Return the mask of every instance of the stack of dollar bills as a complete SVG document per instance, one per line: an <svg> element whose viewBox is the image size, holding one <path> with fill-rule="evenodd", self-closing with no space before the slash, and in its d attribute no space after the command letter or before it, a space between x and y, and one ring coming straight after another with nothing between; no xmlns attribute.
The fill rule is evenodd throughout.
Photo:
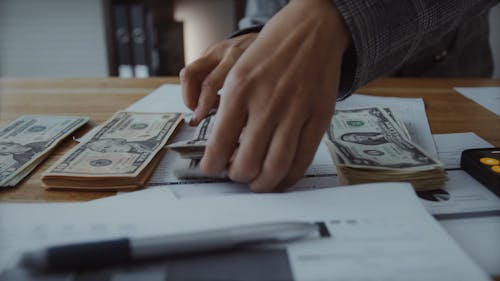
<svg viewBox="0 0 500 281"><path fill-rule="evenodd" d="M74 116L28 115L20 117L4 127L0 131L0 188L11 187L16 185L29 174L45 159L46 159L62 140L87 122L90 118Z"/></svg>
<svg viewBox="0 0 500 281"><path fill-rule="evenodd" d="M120 111L114 115L89 136L85 136L84 140L68 152L43 174L42 179L43 185L47 188L76 189L103 190L115 190L134 189L144 186L162 157L165 145L172 134L183 118L182 113L143 113Z"/></svg>
<svg viewBox="0 0 500 281"><path fill-rule="evenodd" d="M411 141L409 134L404 124L393 111L387 108L369 107L337 110L325 135L325 140L335 162L341 184L358 184L362 183L396 181L410 182L416 190L426 190L439 188L443 186L447 178L441 162Z"/></svg>
<svg viewBox="0 0 500 281"><path fill-rule="evenodd" d="M227 172L225 171L219 175L208 177L203 173L199 167L200 160L203 156L208 139L212 131L215 120L215 115L213 112L200 122L197 127L192 138L188 140L176 142L168 146L168 148L178 153L183 160L177 162L173 170L175 176L180 179L191 179L208 180L227 179Z"/></svg>

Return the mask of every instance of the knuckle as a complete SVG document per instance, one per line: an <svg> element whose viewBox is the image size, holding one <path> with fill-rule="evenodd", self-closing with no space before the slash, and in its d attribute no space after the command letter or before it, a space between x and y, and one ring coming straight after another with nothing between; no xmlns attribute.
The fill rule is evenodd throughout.
<svg viewBox="0 0 500 281"><path fill-rule="evenodd" d="M215 161L213 156L214 154L214 150L212 147L209 151L208 146L206 151L202 160L199 165L201 171L207 175L211 176L215 176L220 173L224 166L220 167L220 164Z"/></svg>
<svg viewBox="0 0 500 281"><path fill-rule="evenodd" d="M272 189L267 187L267 186L259 184L257 185L253 184L255 185L250 185L250 189L252 192L259 193L268 193L272 191Z"/></svg>
<svg viewBox="0 0 500 281"><path fill-rule="evenodd" d="M221 102L226 108L237 109L239 110L247 108L249 104L247 101L251 93L251 89L252 85L247 80L241 79L226 79L224 86L225 90L225 94L221 98Z"/></svg>
<svg viewBox="0 0 500 281"><path fill-rule="evenodd" d="M200 164L200 168L203 173L209 176L215 176L217 174L218 170L217 171L213 165L206 164L206 162L201 162Z"/></svg>
<svg viewBox="0 0 500 281"><path fill-rule="evenodd" d="M277 160L270 161L265 164L257 180L250 185L250 189L254 192L259 192L257 193L266 192L271 192L276 191L276 186L281 180L286 171L283 167L283 162L275 158Z"/></svg>
<svg viewBox="0 0 500 281"><path fill-rule="evenodd" d="M181 81L185 81L189 79L194 75L192 67L189 65L188 65L181 70L179 74Z"/></svg>
<svg viewBox="0 0 500 281"><path fill-rule="evenodd" d="M194 99L193 101L190 97L187 97L184 93L183 98L184 102L187 107L192 110L196 110L195 109L197 105L197 103Z"/></svg>
<svg viewBox="0 0 500 281"><path fill-rule="evenodd" d="M217 84L213 78L209 76L210 77L205 78L203 82L202 83L201 87L205 89L211 89L216 88Z"/></svg>
<svg viewBox="0 0 500 281"><path fill-rule="evenodd" d="M323 106L318 108L314 111L315 113L315 118L317 121L322 123L327 122L329 123L333 115L334 109L333 111L333 106Z"/></svg>
<svg viewBox="0 0 500 281"><path fill-rule="evenodd" d="M179 74L179 78L182 79L184 76L185 78L185 71L186 67L184 67L180 70Z"/></svg>
<svg viewBox="0 0 500 281"><path fill-rule="evenodd" d="M281 190L285 190L289 188L296 183L301 179L302 175L301 173L292 173L288 175L287 175L280 183L278 188Z"/></svg>
<svg viewBox="0 0 500 281"><path fill-rule="evenodd" d="M227 50L225 55L226 59L228 59L232 61L236 61L239 58L243 51L240 47L236 45L231 45Z"/></svg>
<svg viewBox="0 0 500 281"><path fill-rule="evenodd" d="M233 68L229 74L230 78L235 81L240 82L244 82L252 80L256 80L255 79L252 75L252 71L253 67L247 63L243 64L240 64Z"/></svg>
<svg viewBox="0 0 500 281"><path fill-rule="evenodd" d="M231 78L236 82L234 83L245 85L252 79L250 76L250 72L247 68L243 67L236 67L231 73L232 77Z"/></svg>
<svg viewBox="0 0 500 281"><path fill-rule="evenodd" d="M227 49L230 42L224 41L223 41L212 45L205 49L204 55L207 56L219 56Z"/></svg>
<svg viewBox="0 0 500 281"><path fill-rule="evenodd" d="M273 183L268 179L260 178L258 182L254 182L250 184L250 187L249 187L252 192L259 193L267 193L275 191L275 183Z"/></svg>
<svg viewBox="0 0 500 281"><path fill-rule="evenodd" d="M220 48L220 44L215 44L213 45L212 45L206 48L204 53L205 55L209 55L215 53Z"/></svg>
<svg viewBox="0 0 500 281"><path fill-rule="evenodd" d="M262 174L267 175L270 177L278 178L283 177L286 171L285 171L284 167L286 167L286 157L280 156L272 156L265 160L266 161L263 168Z"/></svg>
<svg viewBox="0 0 500 281"><path fill-rule="evenodd" d="M244 183L248 183L256 177L259 171L259 169L257 165L245 162L242 163L240 162L236 163L233 163L230 168L229 171L229 178L234 181Z"/></svg>
<svg viewBox="0 0 500 281"><path fill-rule="evenodd" d="M240 68L238 68L231 71L226 81L228 84L228 92L234 92L236 96L241 97L244 93L248 92L255 83L251 83L256 79L250 77L249 73L250 72Z"/></svg>

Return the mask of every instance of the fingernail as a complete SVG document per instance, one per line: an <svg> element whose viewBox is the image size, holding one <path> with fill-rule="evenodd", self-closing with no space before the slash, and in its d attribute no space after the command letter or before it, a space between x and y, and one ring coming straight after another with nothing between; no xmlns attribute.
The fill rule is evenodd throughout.
<svg viewBox="0 0 500 281"><path fill-rule="evenodd" d="M191 115L191 117L189 123L190 124L195 124L199 121L198 120L197 116L195 112L194 111Z"/></svg>

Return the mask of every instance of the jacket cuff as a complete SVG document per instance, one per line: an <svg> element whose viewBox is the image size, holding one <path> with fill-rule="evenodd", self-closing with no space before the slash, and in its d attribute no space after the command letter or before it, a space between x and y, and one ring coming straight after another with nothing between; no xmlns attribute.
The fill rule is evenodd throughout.
<svg viewBox="0 0 500 281"><path fill-rule="evenodd" d="M229 39L237 37L245 34L252 33L257 33L261 31L264 26L263 24L261 25L257 25L242 29L235 32L227 37L226 39Z"/></svg>
<svg viewBox="0 0 500 281"><path fill-rule="evenodd" d="M346 3L346 0L332 0L345 22L351 36L351 43L343 57L341 68L341 75L339 85L338 101L346 98L349 96L366 82L361 79L363 69L366 69L366 66L362 59L363 55L362 51L364 47L362 39L359 35L360 33L360 24L356 20L356 14L353 10L352 4Z"/></svg>

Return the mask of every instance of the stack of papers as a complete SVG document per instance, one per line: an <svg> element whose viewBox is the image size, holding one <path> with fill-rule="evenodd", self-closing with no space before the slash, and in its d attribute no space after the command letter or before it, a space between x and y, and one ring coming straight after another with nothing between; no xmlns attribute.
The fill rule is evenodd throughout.
<svg viewBox="0 0 500 281"><path fill-rule="evenodd" d="M479 104L485 108L499 116L500 116L500 87L457 87L454 89L461 94Z"/></svg>

